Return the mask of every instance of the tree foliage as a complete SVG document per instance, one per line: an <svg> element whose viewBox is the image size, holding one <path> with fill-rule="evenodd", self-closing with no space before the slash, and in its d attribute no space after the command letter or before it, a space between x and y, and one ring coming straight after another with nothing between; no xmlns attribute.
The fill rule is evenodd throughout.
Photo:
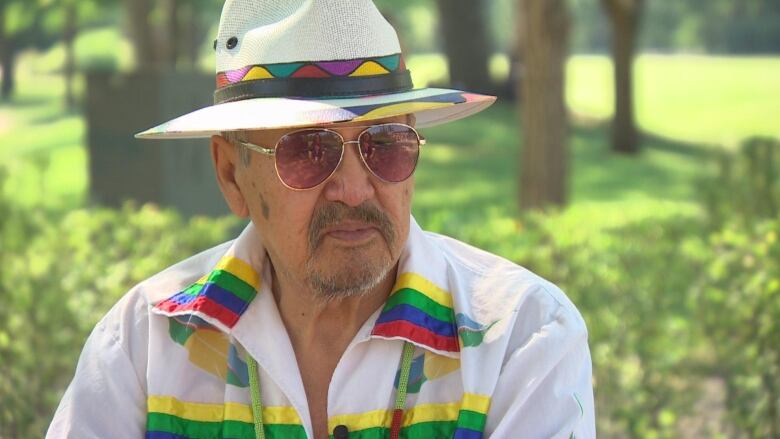
<svg viewBox="0 0 780 439"><path fill-rule="evenodd" d="M226 239L228 232L235 224L234 220L200 218L184 221L177 214L150 206L136 207L128 204L122 209L86 208L66 213L45 211L39 208L23 208L0 196L0 302L0 388L0 438L41 437L65 388L73 374L77 358L87 335L103 313L134 284L175 262Z"/></svg>
<svg viewBox="0 0 780 439"><path fill-rule="evenodd" d="M639 40L639 48L644 49L674 51L702 51L718 53L780 53L780 3L775 0L679 0L675 1L647 1L644 20L646 24L643 28ZM599 8L598 0L570 0L577 23L573 36L573 48L579 51L607 51L609 47L607 18Z"/></svg>

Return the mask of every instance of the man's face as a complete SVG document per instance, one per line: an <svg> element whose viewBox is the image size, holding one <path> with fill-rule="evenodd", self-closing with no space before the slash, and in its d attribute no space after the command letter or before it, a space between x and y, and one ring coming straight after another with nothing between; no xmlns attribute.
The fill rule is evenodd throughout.
<svg viewBox="0 0 780 439"><path fill-rule="evenodd" d="M320 299L328 300L351 296L367 291L384 279L396 265L408 235L411 202L414 184L413 177L399 183L387 183L374 176L361 161L357 144L347 143L340 165L329 179L315 188L306 190L292 190L283 185L276 173L273 157L253 152L249 165L236 164L236 182L251 219L257 227L278 276L284 276L295 282L300 282L314 291ZM265 130L252 132L249 136L248 142L272 148L284 134L293 130ZM346 141L355 140L368 123L328 126L343 136ZM381 120L373 123L399 122L406 123L406 117Z"/></svg>

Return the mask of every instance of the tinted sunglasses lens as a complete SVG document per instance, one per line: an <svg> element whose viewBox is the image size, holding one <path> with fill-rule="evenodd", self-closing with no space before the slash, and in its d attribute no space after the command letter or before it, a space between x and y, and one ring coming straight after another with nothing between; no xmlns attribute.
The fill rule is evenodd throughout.
<svg viewBox="0 0 780 439"><path fill-rule="evenodd" d="M326 180L336 169L341 159L342 151L342 140L336 133L322 130L304 130L287 134L278 142L276 150L276 166L280 179L288 186L295 189L306 189L314 187Z"/></svg>
<svg viewBox="0 0 780 439"><path fill-rule="evenodd" d="M365 131L359 139L361 155L369 169L378 177L389 182L401 182L410 177L414 171L418 160L420 142L417 133L410 127L398 124L387 124L372 127Z"/></svg>

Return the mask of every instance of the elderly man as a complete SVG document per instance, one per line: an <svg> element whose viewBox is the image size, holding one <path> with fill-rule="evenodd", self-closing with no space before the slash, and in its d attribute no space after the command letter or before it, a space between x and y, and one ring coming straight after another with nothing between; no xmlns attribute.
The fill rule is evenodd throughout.
<svg viewBox="0 0 780 439"><path fill-rule="evenodd" d="M252 221L237 239L203 252L165 270L133 288L94 329L82 354L74 377L54 417L47 437L100 438L327 438L482 438L586 438L595 436L590 357L585 326L577 310L558 288L519 266L446 237L422 231L410 215L416 163L424 140L414 127L438 124L471 115L494 102L492 97L439 89L413 89L394 31L369 0L227 0L215 45L217 56L216 104L139 134L139 138L211 137L211 150L219 186L232 212Z"/></svg>

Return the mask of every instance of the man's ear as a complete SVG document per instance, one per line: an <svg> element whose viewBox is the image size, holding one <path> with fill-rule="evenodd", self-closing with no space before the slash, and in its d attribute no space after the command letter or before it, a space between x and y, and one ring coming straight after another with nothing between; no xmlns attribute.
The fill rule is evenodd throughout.
<svg viewBox="0 0 780 439"><path fill-rule="evenodd" d="M249 216L249 211L246 201L237 181L237 172L239 168L239 159L236 147L221 136L215 135L211 137L210 149L215 170L217 181L227 204L232 212L243 219Z"/></svg>

